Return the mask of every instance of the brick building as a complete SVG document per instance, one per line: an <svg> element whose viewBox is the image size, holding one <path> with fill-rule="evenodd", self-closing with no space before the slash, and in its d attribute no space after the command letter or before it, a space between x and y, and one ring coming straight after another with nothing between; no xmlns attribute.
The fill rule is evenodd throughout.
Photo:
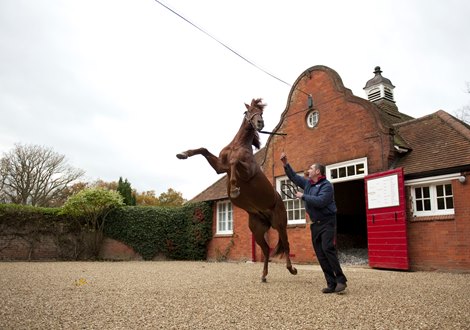
<svg viewBox="0 0 470 330"><path fill-rule="evenodd" d="M338 248L343 251L351 248L368 249L370 267L396 269L434 269L454 271L470 271L470 186L468 182L470 171L470 127L442 110L415 119L399 111L394 100L394 87L390 80L383 77L378 66L375 70L375 76L367 82L364 88L368 99L357 97L343 85L341 78L334 70L324 66L314 66L304 71L294 83L287 100L287 105L274 131L288 135L270 135L264 148L255 155L267 177L282 195L288 212L288 232L293 263L316 263L311 245L309 225L301 202L282 193L288 181L279 158L282 151L286 152L292 167L300 173L314 162L326 165L327 177L334 185L338 214ZM208 259L249 260L261 261L262 252L252 239L245 211L232 206L227 196L225 176L192 199L195 201L214 201L214 236L208 248ZM277 232L270 230L268 239L271 247L277 242Z"/></svg>

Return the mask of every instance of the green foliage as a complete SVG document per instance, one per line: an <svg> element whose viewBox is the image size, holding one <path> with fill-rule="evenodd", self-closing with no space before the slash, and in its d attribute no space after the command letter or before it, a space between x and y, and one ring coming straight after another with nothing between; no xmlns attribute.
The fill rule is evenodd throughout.
<svg viewBox="0 0 470 330"><path fill-rule="evenodd" d="M101 231L103 228L106 216L112 209L124 205L122 196L116 191L109 190L104 188L87 188L70 197L63 206L62 210L64 214L70 214L68 215L83 217L86 221L87 228L91 231Z"/></svg>
<svg viewBox="0 0 470 330"><path fill-rule="evenodd" d="M186 200L182 197L182 193L178 192L171 188L170 188L166 191L168 192L161 193L158 199L158 205L161 206L173 207L182 206Z"/></svg>
<svg viewBox="0 0 470 330"><path fill-rule="evenodd" d="M103 188L87 188L70 197L63 206L62 210L64 214L68 214L72 216L81 217L86 220L83 233L82 232L83 239L89 247L95 257L98 257L103 238L103 234L106 217L110 211L117 207L124 205L122 196L116 191Z"/></svg>
<svg viewBox="0 0 470 330"><path fill-rule="evenodd" d="M123 242L130 246L147 261L159 254L163 254L168 258L180 260L206 260L207 245L212 236L212 209L210 203L194 203L178 207L126 207L115 209L109 214L105 230L105 235Z"/></svg>
<svg viewBox="0 0 470 330"><path fill-rule="evenodd" d="M126 178L123 182L122 177L120 177L118 183L117 190L121 195L123 197L123 201L125 205L135 206L136 204L136 198L132 191L131 184L129 183L127 179Z"/></svg>

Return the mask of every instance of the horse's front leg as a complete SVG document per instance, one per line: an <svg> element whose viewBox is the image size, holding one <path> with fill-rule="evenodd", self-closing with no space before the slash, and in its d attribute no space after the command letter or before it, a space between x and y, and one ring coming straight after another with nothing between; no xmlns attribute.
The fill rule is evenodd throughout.
<svg viewBox="0 0 470 330"><path fill-rule="evenodd" d="M251 164L248 162L242 161L237 158L233 158L230 162L230 198L237 198L240 194L240 189L238 181L241 180L247 182L255 175L257 166L259 166L255 163Z"/></svg>
<svg viewBox="0 0 470 330"><path fill-rule="evenodd" d="M218 157L209 152L206 148L200 148L198 149L191 149L177 154L176 157L180 159L186 159L195 155L201 155L205 157L208 162L214 169L218 174L225 173L226 173L228 169L227 168Z"/></svg>

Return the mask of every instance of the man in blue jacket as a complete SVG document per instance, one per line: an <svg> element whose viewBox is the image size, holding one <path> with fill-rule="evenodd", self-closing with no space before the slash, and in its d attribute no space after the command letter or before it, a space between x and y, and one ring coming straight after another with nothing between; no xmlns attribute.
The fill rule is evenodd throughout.
<svg viewBox="0 0 470 330"><path fill-rule="evenodd" d="M314 250L325 277L328 286L321 291L325 293L341 292L345 290L347 285L347 280L342 270L338 260L335 242L336 220L336 213L337 209L335 203L333 185L326 179L324 166L320 164L313 164L308 170L308 178L296 174L288 162L286 154L282 152L281 159L284 166L285 173L294 184L303 189L304 192L297 192L296 197L304 201L306 211L312 222L310 225L311 235Z"/></svg>

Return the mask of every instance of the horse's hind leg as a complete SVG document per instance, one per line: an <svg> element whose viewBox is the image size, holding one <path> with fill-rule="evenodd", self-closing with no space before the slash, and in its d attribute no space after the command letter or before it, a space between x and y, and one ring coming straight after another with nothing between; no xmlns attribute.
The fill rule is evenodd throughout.
<svg viewBox="0 0 470 330"><path fill-rule="evenodd" d="M286 258L286 267L289 271L291 274L295 275L297 274L297 270L294 266L293 268L290 258L290 250L289 245L286 228L282 228L278 229L279 236L279 240L280 240L279 244L283 244Z"/></svg>
<svg viewBox="0 0 470 330"><path fill-rule="evenodd" d="M270 226L263 222L256 216L249 214L249 227L254 237L256 242L260 247L263 253L264 258L264 262L262 275L261 280L262 282L266 282L266 277L268 274L269 250L269 246L265 239L265 234L268 230Z"/></svg>
<svg viewBox="0 0 470 330"><path fill-rule="evenodd" d="M297 268L293 267L290 259L290 249L287 232L287 215L283 207L278 207L283 203L282 201L278 203L274 213L273 214L273 219L272 224L273 228L277 230L279 235L279 239L277 248L274 252L278 254L284 253L286 258L286 267L292 275L297 275Z"/></svg>

